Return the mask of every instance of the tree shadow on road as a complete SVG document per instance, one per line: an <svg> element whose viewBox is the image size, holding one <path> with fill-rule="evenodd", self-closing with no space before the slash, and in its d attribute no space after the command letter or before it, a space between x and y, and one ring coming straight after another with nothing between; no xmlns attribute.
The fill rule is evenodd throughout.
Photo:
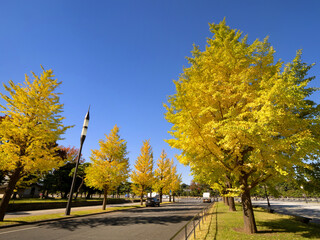
<svg viewBox="0 0 320 240"><path fill-rule="evenodd" d="M146 224L154 224L167 225L181 222L190 220L194 216L142 216L126 217L122 216L114 217L108 217L108 215L102 215L99 217L92 217L77 219L72 219L56 221L38 225L41 226L51 228L55 228L64 229L68 230L73 231L81 227L86 226L92 228L103 226L123 226L127 225Z"/></svg>
<svg viewBox="0 0 320 240"><path fill-rule="evenodd" d="M166 212L179 212L196 211L201 211L202 208L197 207L199 208L193 206L192 208L190 207L186 208L188 207L171 208L165 207L154 207L138 208L127 210L133 213L139 213L137 212L145 213L150 212L148 213L155 212L153 213Z"/></svg>

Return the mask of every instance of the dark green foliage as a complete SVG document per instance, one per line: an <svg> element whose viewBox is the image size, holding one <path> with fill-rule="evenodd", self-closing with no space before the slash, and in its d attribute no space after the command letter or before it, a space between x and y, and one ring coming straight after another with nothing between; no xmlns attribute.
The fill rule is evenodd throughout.
<svg viewBox="0 0 320 240"><path fill-rule="evenodd" d="M61 198L67 198L67 194L69 193L72 181L72 176L70 176L70 174L71 170L75 167L75 163L68 163L56 170L46 175L46 176L43 180L43 191L46 191L52 193L60 192L61 194ZM80 181L75 182L78 183L75 185L80 185Z"/></svg>

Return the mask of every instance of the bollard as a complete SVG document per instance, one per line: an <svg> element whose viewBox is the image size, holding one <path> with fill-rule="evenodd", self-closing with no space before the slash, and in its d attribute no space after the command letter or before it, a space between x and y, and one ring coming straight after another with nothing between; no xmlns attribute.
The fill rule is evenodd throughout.
<svg viewBox="0 0 320 240"><path fill-rule="evenodd" d="M196 239L196 235L195 226L195 220L193 220L193 227L194 235L194 239Z"/></svg>
<svg viewBox="0 0 320 240"><path fill-rule="evenodd" d="M202 214L202 223L204 223L204 217L205 211L203 209Z"/></svg>
<svg viewBox="0 0 320 240"><path fill-rule="evenodd" d="M185 227L185 240L189 239L188 238L187 229L187 224Z"/></svg>

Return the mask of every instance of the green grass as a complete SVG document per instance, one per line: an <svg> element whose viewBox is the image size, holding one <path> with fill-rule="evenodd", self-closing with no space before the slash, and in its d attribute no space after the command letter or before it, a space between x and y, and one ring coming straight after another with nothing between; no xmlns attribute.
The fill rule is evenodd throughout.
<svg viewBox="0 0 320 240"><path fill-rule="evenodd" d="M296 221L291 216L267 213L263 208L256 208L254 210L258 233L254 234L247 234L242 231L243 227L243 218L241 206L237 205L237 212L229 212L227 207L222 203L216 203L214 207L212 208L209 216L206 220L204 225L201 226L201 230L198 229L196 233L197 239L232 240L244 240L248 239L261 240L282 239L286 240L305 239L320 239L320 226L312 223L306 224Z"/></svg>
<svg viewBox="0 0 320 240"><path fill-rule="evenodd" d="M46 199L34 198L23 198L21 199L11 199L9 203L11 204L28 203L40 203L51 202L49 203L56 202L67 202L68 200L69 199L53 198ZM76 201L78 202L82 201L84 202L97 201L101 201L104 199L102 198L92 198L88 199L84 198L77 198L77 200L73 200L71 201ZM119 198L108 198L108 200L117 199ZM135 199L127 198L125 199L128 200L133 200ZM0 199L1 201L1 197Z"/></svg>
<svg viewBox="0 0 320 240"><path fill-rule="evenodd" d="M17 199L13 200L9 200L11 201L8 203L12 204L27 203L38 203L51 202L49 203L56 202L67 202L67 199Z"/></svg>
<svg viewBox="0 0 320 240"><path fill-rule="evenodd" d="M30 223L43 220L55 219L62 218L66 218L65 214L63 213L58 213L54 214L48 214L42 215L30 216L15 218L6 219L2 222L0 222L0 226L17 224L22 223ZM105 210L96 209L90 210L84 210L71 212L71 215L68 217L81 216L91 214L99 213L103 213L115 211L129 209L142 207L140 205L138 206L134 206L114 207L110 207Z"/></svg>

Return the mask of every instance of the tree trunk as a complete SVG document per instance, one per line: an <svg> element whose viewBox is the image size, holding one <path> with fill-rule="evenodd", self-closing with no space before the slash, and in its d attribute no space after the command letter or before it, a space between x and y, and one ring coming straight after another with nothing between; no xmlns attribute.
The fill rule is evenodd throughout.
<svg viewBox="0 0 320 240"><path fill-rule="evenodd" d="M68 192L67 191L63 193L61 191L61 195L64 196L61 198L66 199L68 198Z"/></svg>
<svg viewBox="0 0 320 240"><path fill-rule="evenodd" d="M16 168L12 175L11 174L9 182L2 199L0 205L0 221L3 221L7 208L9 204L10 199L16 185L16 184L21 177L21 173L22 169L23 168L19 167L17 168Z"/></svg>
<svg viewBox="0 0 320 240"><path fill-rule="evenodd" d="M171 194L169 194L169 202L171 202Z"/></svg>
<svg viewBox="0 0 320 240"><path fill-rule="evenodd" d="M232 197L227 197L226 202L227 200L227 204L229 207L229 211L236 211L234 200L234 198ZM229 175L226 175L226 185L227 189L225 191L226 193L230 193L230 189L232 189L231 179Z"/></svg>
<svg viewBox="0 0 320 240"><path fill-rule="evenodd" d="M228 198L229 211L236 211L235 202L234 201L234 197L228 197L227 200Z"/></svg>
<svg viewBox="0 0 320 240"><path fill-rule="evenodd" d="M107 200L107 193L108 191L106 186L104 189L104 196L102 210L106 210Z"/></svg>
<svg viewBox="0 0 320 240"><path fill-rule="evenodd" d="M119 186L116 190L116 198L119 198Z"/></svg>
<svg viewBox="0 0 320 240"><path fill-rule="evenodd" d="M175 195L173 195L173 202L175 202Z"/></svg>
<svg viewBox="0 0 320 240"><path fill-rule="evenodd" d="M163 192L162 194L162 189L161 187L159 192L160 198L160 203L162 203L162 198Z"/></svg>
<svg viewBox="0 0 320 240"><path fill-rule="evenodd" d="M255 221L254 214L251 201L250 190L247 188L245 188L243 193L241 197L242 201L243 214L244 220L244 231L247 233L256 233L257 231L256 223Z"/></svg>
<svg viewBox="0 0 320 240"><path fill-rule="evenodd" d="M229 206L229 198L231 197L226 197L225 204L227 206Z"/></svg>
<svg viewBox="0 0 320 240"><path fill-rule="evenodd" d="M264 184L264 188L267 201L268 207L270 210L271 206L269 200L268 194L267 191L266 187Z"/></svg>
<svg viewBox="0 0 320 240"><path fill-rule="evenodd" d="M223 201L224 204L227 205L226 200L227 202L226 197L222 197Z"/></svg>
<svg viewBox="0 0 320 240"><path fill-rule="evenodd" d="M14 191L12 196L12 200L13 198L14 200L17 199L17 191Z"/></svg>
<svg viewBox="0 0 320 240"><path fill-rule="evenodd" d="M84 181L83 177L82 180L82 181L80 185L77 190L74 200L76 200L81 189L83 185ZM82 194L81 195L82 197Z"/></svg>
<svg viewBox="0 0 320 240"><path fill-rule="evenodd" d="M141 193L140 197L141 207L143 204L143 193Z"/></svg>

